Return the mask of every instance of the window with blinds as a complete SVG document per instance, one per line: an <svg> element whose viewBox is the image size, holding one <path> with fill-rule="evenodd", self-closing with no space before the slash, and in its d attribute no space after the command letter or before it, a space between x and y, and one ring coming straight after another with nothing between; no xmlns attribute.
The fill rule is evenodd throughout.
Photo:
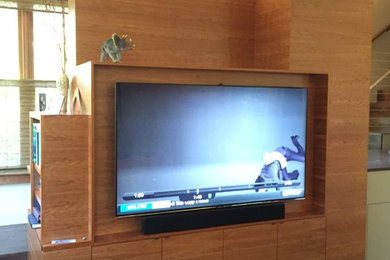
<svg viewBox="0 0 390 260"><path fill-rule="evenodd" d="M19 87L2 87L0 90L0 116L1 120L0 129L0 167L16 167L21 165L20 144L20 117L19 94Z"/></svg>
<svg viewBox="0 0 390 260"><path fill-rule="evenodd" d="M54 12L61 13L66 10L68 4L68 0L0 0L0 8L4 8L15 9L21 11L36 11L49 12L53 13Z"/></svg>
<svg viewBox="0 0 390 260"><path fill-rule="evenodd" d="M0 27L1 40L0 47L3 51L0 61L0 116L1 120L0 127L0 175L8 174L10 169L24 169L29 163L29 111L36 111L36 97L41 93L51 94L53 97L57 91L55 87L55 81L61 73L64 60L64 42L63 21L66 21L66 9L67 1L55 0L18 0L14 1L0 1L0 23L8 25Z"/></svg>

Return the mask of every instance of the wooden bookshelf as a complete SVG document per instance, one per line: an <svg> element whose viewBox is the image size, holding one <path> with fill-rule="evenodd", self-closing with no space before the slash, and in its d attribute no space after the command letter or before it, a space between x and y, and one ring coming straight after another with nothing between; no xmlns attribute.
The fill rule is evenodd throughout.
<svg viewBox="0 0 390 260"><path fill-rule="evenodd" d="M30 155L31 159L30 170L31 196L31 213L34 206L34 199L38 202L40 210L41 228L31 230L30 233L34 233L39 242L40 248L54 248L68 247L67 243L52 245L52 241L74 239L76 247L78 243L84 244L92 240L91 217L91 209L90 205L91 197L91 171L89 166L90 158L89 127L90 115L50 115L30 112ZM33 124L40 124L40 142L34 144L33 129ZM40 150L41 156L39 165L33 160L34 154L34 149Z"/></svg>

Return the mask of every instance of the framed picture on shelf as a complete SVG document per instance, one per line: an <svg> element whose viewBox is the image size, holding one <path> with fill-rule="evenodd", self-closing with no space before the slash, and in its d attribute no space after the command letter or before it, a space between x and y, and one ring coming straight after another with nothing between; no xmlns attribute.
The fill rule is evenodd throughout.
<svg viewBox="0 0 390 260"><path fill-rule="evenodd" d="M36 88L35 91L36 102L35 103L35 110L40 112L44 112L59 113L61 106L62 100L62 96L57 89L53 88Z"/></svg>
<svg viewBox="0 0 390 260"><path fill-rule="evenodd" d="M39 104L38 102L39 111L41 112L46 110L46 93L41 93L37 94L39 95L39 102L38 100Z"/></svg>

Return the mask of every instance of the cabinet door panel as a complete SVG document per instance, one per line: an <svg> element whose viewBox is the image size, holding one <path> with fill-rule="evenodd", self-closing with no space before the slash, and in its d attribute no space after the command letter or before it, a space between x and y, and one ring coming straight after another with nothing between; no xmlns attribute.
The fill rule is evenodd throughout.
<svg viewBox="0 0 390 260"><path fill-rule="evenodd" d="M312 260L325 259L325 217L317 218L283 222L278 225L278 260Z"/></svg>
<svg viewBox="0 0 390 260"><path fill-rule="evenodd" d="M91 258L91 247L83 247L81 248L67 249L54 251L46 252L44 252L43 256L43 260L70 260L68 259L77 260L90 260Z"/></svg>
<svg viewBox="0 0 390 260"><path fill-rule="evenodd" d="M256 259L263 260L275 260L277 257L277 224L263 224L261 225L250 226L241 228L228 229L224 231L224 260L233 260L237 259L244 260Z"/></svg>
<svg viewBox="0 0 390 260"><path fill-rule="evenodd" d="M190 234L167 237L163 238L163 250L162 248L163 255L162 259L166 259L173 260L171 259L201 260L208 259L206 260L222 259L222 241L223 231L212 231L210 232L202 232Z"/></svg>
<svg viewBox="0 0 390 260"><path fill-rule="evenodd" d="M99 246L93 247L92 252L92 260L104 259L119 260L125 259L134 260L156 260L161 259L161 239L151 239L149 240L143 240L123 243L113 244L103 246Z"/></svg>

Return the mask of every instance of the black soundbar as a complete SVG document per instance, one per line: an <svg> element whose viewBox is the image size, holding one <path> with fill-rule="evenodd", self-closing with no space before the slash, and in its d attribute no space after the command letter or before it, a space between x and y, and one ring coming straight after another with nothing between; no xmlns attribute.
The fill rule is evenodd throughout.
<svg viewBox="0 0 390 260"><path fill-rule="evenodd" d="M181 212L160 215L146 216L142 218L142 233L146 235L177 231L196 229L228 225L278 219L283 219L285 216L285 210L284 203L274 203L270 204L265 204L229 207L225 208L209 209L195 211Z"/></svg>

